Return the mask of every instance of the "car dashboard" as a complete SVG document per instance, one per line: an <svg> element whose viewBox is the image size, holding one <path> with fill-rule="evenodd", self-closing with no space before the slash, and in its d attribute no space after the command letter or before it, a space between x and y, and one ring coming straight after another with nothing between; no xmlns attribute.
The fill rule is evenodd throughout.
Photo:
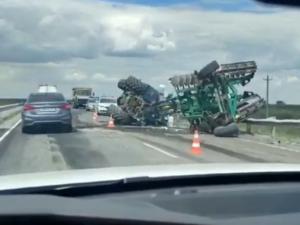
<svg viewBox="0 0 300 225"><path fill-rule="evenodd" d="M131 184L124 184L120 186L108 188L103 192L96 193L97 188L93 187L89 192L81 192L81 196L78 191L71 193L64 189L56 190L56 194L49 192L30 194L14 193L16 194L5 193L0 196L0 224L129 224L228 224L232 225L239 224L265 224L299 224L300 218L300 190L299 175L286 174L270 179L264 179L263 175L260 180L246 179L242 176L230 177L213 177L218 181L208 182L202 178L193 178L195 183L175 183L163 181L160 185L154 185L146 182L138 186Z"/></svg>

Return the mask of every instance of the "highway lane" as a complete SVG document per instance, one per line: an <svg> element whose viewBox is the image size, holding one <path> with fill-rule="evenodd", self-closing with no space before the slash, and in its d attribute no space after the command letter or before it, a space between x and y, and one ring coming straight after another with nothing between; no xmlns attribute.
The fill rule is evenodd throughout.
<svg viewBox="0 0 300 225"><path fill-rule="evenodd" d="M73 115L74 131L70 133L61 133L58 129L42 130L33 134L22 134L20 126L15 129L2 148L0 154L0 174L6 174L27 173L60 170L93 168L140 165L154 165L192 163L200 163L223 162L233 163L244 162L280 162L288 159L300 162L300 153L296 152L277 152L275 159L269 152L269 148L266 153L256 153L263 150L253 148L253 153L248 145L245 151L234 151L229 148L225 149L207 144L209 136L205 137L203 145L203 154L199 155L191 154L192 135L173 134L162 131L154 132L154 131L126 129L107 129L106 126L108 118L101 116L96 123L92 118L92 113L81 110L74 110ZM225 146L231 143L236 146L241 145L238 139L216 139L215 143L220 144Z"/></svg>
<svg viewBox="0 0 300 225"><path fill-rule="evenodd" d="M29 134L22 134L20 126L13 132L5 146L3 146L0 155L0 174L6 174L25 173L56 170L69 169L98 168L102 167L159 164L189 163L188 159L173 157L172 156L144 146L143 142L127 134L117 130L110 130L102 128L91 128L94 121L90 120L82 121L79 117L91 116L91 113L86 113L83 111L74 111L74 122L75 128L79 127L82 129L76 129L71 133L55 133L60 130L41 131L41 133ZM87 128L83 128L85 123Z"/></svg>
<svg viewBox="0 0 300 225"><path fill-rule="evenodd" d="M162 136L151 136L147 133L139 132L122 131L115 129L106 129L107 117L100 117L100 122L95 123L92 118L92 113L81 110L74 110L74 132L70 133L60 133L59 130L42 131L32 134L22 134L20 126L16 128L10 136L6 144L1 151L0 156L0 174L30 173L34 172L73 169L96 168L116 166L147 165L188 163L200 162L198 163L211 162L238 162L239 160L221 153L212 152L207 152L201 156L196 156L191 154L191 142L173 139L171 140Z"/></svg>

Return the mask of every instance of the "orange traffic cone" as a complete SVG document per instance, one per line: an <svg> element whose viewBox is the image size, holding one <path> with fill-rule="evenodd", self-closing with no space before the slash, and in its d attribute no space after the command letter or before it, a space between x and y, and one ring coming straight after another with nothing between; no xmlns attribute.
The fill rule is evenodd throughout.
<svg viewBox="0 0 300 225"><path fill-rule="evenodd" d="M196 129L194 135L193 140L191 153L195 155L201 155L203 151L200 144L201 143L200 138L200 136L197 130Z"/></svg>
<svg viewBox="0 0 300 225"><path fill-rule="evenodd" d="M108 128L115 128L114 119L113 120L112 116L111 114L107 127Z"/></svg>
<svg viewBox="0 0 300 225"><path fill-rule="evenodd" d="M93 119L94 121L98 121L98 116L97 112L94 112L93 115Z"/></svg>

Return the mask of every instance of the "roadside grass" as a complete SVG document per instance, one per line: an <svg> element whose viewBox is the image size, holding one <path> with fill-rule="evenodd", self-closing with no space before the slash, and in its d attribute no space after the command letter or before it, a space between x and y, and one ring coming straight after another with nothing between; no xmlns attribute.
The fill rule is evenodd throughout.
<svg viewBox="0 0 300 225"><path fill-rule="evenodd" d="M0 124L4 123L5 121L10 119L18 115L19 113L20 115L21 110L19 111L17 111L10 114L4 117L0 118Z"/></svg>
<svg viewBox="0 0 300 225"><path fill-rule="evenodd" d="M296 127L284 125L279 125L281 126L276 126L276 132L275 139L285 143L295 142L300 143L300 127ZM257 125L251 124L251 132L252 134L272 136L272 126L261 125ZM239 127L242 132L246 132L246 125L245 123L241 123L240 122Z"/></svg>
<svg viewBox="0 0 300 225"><path fill-rule="evenodd" d="M278 119L300 119L300 105L270 105L269 108L269 115L270 117L274 116ZM263 107L254 114L250 116L253 118L265 118L266 114L266 109L267 108Z"/></svg>
<svg viewBox="0 0 300 225"><path fill-rule="evenodd" d="M18 98L0 98L0 106L5 105L13 104L15 103L19 103L25 101L24 99Z"/></svg>
<svg viewBox="0 0 300 225"><path fill-rule="evenodd" d="M300 105L270 105L269 108L269 116L272 117L276 117L276 119L300 119ZM276 126L276 134L275 138L283 142L300 142L300 127L289 125L279 125L281 126ZM271 136L272 134L272 126L262 125L257 125L251 124L251 132L254 134L264 135ZM254 114L250 116L252 117L250 118L265 118L266 116L266 109L267 108L263 107ZM240 122L239 126L241 131L245 131L246 133L246 124Z"/></svg>

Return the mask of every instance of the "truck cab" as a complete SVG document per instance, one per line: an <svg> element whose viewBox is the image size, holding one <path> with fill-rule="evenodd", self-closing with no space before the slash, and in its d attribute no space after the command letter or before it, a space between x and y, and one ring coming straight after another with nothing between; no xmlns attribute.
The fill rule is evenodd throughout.
<svg viewBox="0 0 300 225"><path fill-rule="evenodd" d="M78 87L72 89L72 97L73 107L76 108L85 108L88 100L92 95L92 88Z"/></svg>

